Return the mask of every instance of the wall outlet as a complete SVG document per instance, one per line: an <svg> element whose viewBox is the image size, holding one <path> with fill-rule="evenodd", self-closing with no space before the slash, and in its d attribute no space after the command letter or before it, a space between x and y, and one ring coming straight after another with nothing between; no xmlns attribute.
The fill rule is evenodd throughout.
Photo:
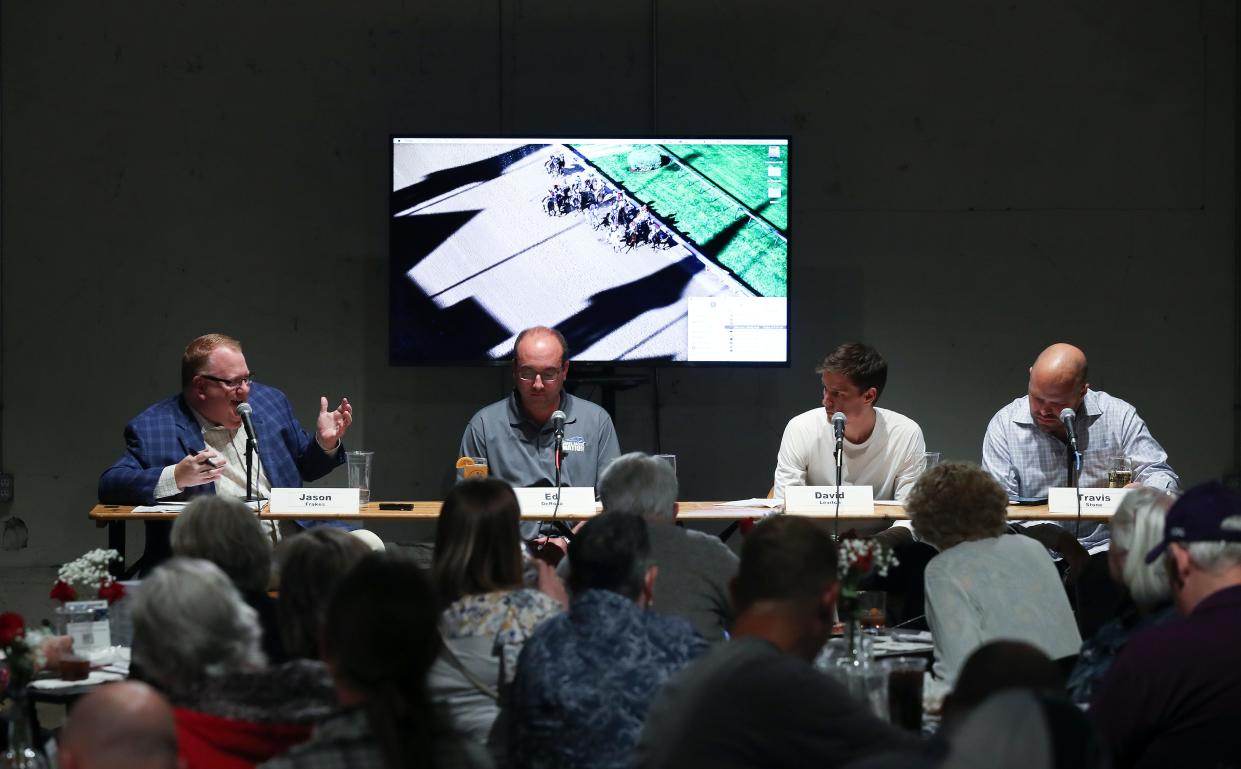
<svg viewBox="0 0 1241 769"><path fill-rule="evenodd" d="M8 473L0 473L0 503L8 503L13 501L14 487L14 478L12 474Z"/></svg>

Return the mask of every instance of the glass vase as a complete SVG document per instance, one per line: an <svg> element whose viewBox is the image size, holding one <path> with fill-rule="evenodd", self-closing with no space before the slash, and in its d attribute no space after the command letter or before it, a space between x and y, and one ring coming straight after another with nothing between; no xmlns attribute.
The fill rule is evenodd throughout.
<svg viewBox="0 0 1241 769"><path fill-rule="evenodd" d="M34 727L31 711L33 705L24 690L11 694L9 713L8 747L0 756L0 769L49 769L49 764L45 756L37 749L34 734Z"/></svg>

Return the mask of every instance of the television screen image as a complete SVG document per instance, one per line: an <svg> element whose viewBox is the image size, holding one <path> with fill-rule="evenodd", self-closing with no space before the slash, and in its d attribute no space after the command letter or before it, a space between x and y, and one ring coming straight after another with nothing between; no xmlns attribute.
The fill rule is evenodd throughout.
<svg viewBox="0 0 1241 769"><path fill-rule="evenodd" d="M510 357L517 332L534 325L552 325L564 333L574 360L586 362L787 364L788 226L788 139L476 139L393 136L390 211L390 358L395 364L443 364L496 361Z"/></svg>

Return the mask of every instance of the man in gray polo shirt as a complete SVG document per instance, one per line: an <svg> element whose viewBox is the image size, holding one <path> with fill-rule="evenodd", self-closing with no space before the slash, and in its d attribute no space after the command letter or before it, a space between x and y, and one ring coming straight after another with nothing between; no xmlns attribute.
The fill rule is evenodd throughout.
<svg viewBox="0 0 1241 769"><path fill-rule="evenodd" d="M621 453L611 418L600 406L562 391L568 369L567 346L561 333L548 327L533 327L519 333L514 350L513 369L515 389L507 398L484 407L471 418L461 440L459 455L487 458L490 474L517 487L555 485L553 412L560 410L566 414L560 478L562 486L594 486L603 468ZM537 525L523 523L522 534L531 539L537 532Z"/></svg>

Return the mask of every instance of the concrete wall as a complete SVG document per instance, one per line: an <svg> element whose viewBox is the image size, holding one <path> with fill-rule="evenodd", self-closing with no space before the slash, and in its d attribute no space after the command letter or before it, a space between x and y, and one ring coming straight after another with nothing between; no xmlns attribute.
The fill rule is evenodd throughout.
<svg viewBox="0 0 1241 769"><path fill-rule="evenodd" d="M320 393L357 403L352 445L377 450L375 494L382 499L439 496L465 419L508 387L499 370L389 368L386 349L387 136L392 132L792 134L792 365L784 370L678 369L660 374L661 448L678 454L685 498L732 498L766 493L783 423L820 399L814 362L837 342L857 337L879 346L892 365L885 405L915 417L944 456L977 460L984 425L996 409L1025 390L1025 368L1044 344L1074 340L1091 354L1093 383L1137 404L1187 482L1216 476L1231 466L1235 223L1235 5L1230 2L828 2L653 2L611 7L532 0L456 0L452 2L71 2L2 5L3 265L3 467L16 475L16 500L0 512L29 525L29 548L0 552L0 575L59 562L105 540L86 520L98 473L120 453L122 424L147 404L176 390L179 350L196 334L218 329L242 338L253 371L284 388L309 423ZM654 449L651 390L641 387L619 396L618 429L625 449ZM399 527L388 536L415 537L421 532Z"/></svg>

